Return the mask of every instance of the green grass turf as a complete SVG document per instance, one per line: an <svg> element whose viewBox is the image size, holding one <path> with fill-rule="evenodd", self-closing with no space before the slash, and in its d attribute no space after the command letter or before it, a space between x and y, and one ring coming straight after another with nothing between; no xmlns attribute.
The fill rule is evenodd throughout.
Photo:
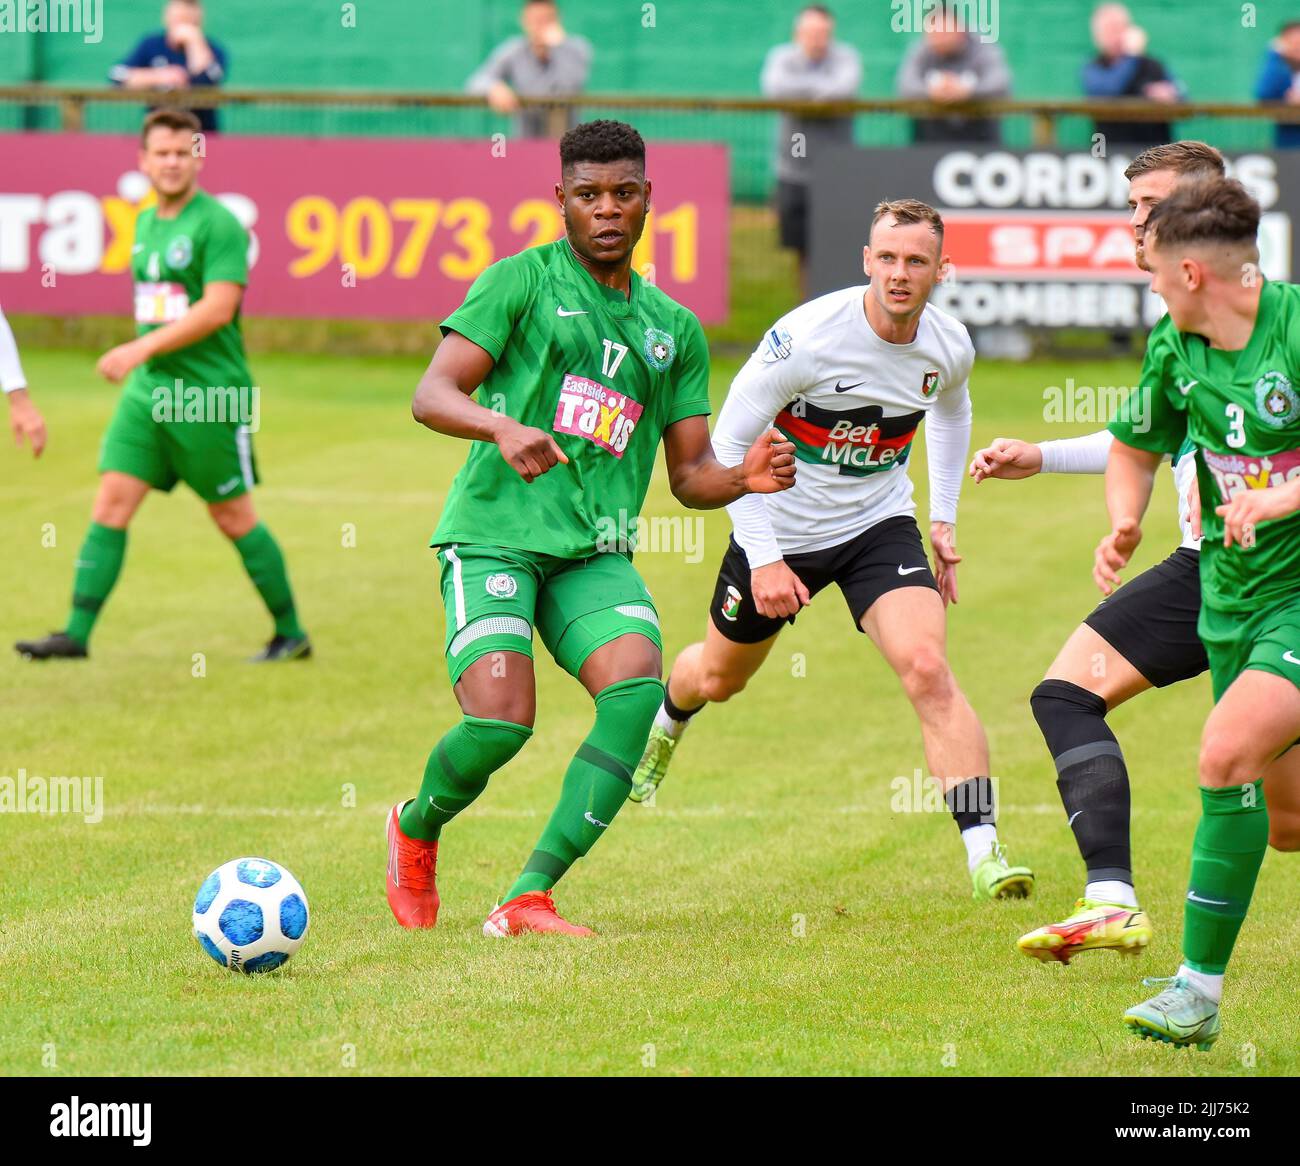
<svg viewBox="0 0 1300 1166"><path fill-rule="evenodd" d="M395 926L383 897L385 810L415 790L429 747L457 715L442 663L435 557L424 546L464 447L417 428L406 411L420 362L260 355L254 365L264 390L259 509L285 547L316 661L258 670L242 662L268 635L267 618L232 552L187 490L150 498L132 531L125 572L99 626L90 663L36 666L0 655L0 773L103 775L104 821L0 813L0 1071L12 1074L384 1073L771 1074L1297 1074L1290 973L1300 931L1296 857L1269 853L1231 973L1223 1040L1208 1056L1135 1041L1118 1024L1123 1007L1146 997L1139 976L1175 970L1190 839L1197 817L1194 757L1210 694L1204 679L1143 697L1112 715L1132 770L1138 885L1158 930L1151 953L1131 963L1107 953L1044 967L1015 952L1019 933L1068 912L1082 873L1026 697L1059 645L1095 601L1088 567L1105 519L1099 478L1058 478L967 487L961 517L961 602L949 621L955 671L987 726L1002 792L1002 836L1040 875L1032 903L972 904L959 837L946 814L891 813L892 779L924 768L918 729L898 685L829 591L798 621L745 694L697 720L652 811L628 804L608 838L559 885L561 910L602 933L590 944L548 937L489 942L478 926L529 853L592 712L585 693L542 658L535 738L443 838L440 926L416 935ZM43 460L5 451L0 503L5 564L2 642L60 626L93 491L96 448L116 392L92 376L93 353L31 350L23 355L53 437ZM189 936L191 900L205 874L227 858L257 854L283 861L306 885L313 916L306 946L281 974L248 979L220 972ZM1092 426L1044 426L1041 393L1047 385L1129 383L1130 364L1015 367L986 363L975 372L976 442L1001 434L1063 436ZM705 515L703 561L664 551L637 558L661 611L669 657L699 635L729 523L722 512ZM1162 473L1138 566L1154 563L1176 543L1171 475ZM659 471L646 514L682 515ZM920 457L912 469L924 511L925 477ZM719 399L736 365L716 366Z"/></svg>

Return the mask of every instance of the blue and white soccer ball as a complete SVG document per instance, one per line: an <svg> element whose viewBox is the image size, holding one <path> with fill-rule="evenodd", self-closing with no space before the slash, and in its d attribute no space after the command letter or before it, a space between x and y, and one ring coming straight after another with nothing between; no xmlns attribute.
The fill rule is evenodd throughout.
<svg viewBox="0 0 1300 1166"><path fill-rule="evenodd" d="M309 912L305 892L291 873L279 864L262 858L239 858L223 864L207 877L196 896L193 914L194 935L208 955L223 966L246 973L266 972L282 966L300 947L309 927Z"/></svg>

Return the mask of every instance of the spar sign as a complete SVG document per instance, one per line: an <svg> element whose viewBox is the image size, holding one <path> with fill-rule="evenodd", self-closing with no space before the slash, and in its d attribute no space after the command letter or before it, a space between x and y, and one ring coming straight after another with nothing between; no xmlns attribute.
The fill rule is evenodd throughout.
<svg viewBox="0 0 1300 1166"><path fill-rule="evenodd" d="M555 144L535 141L509 142L504 157L487 141L273 138L209 135L200 184L227 205L250 233L250 282L244 308L253 315L433 320L457 307L472 281L493 261L562 237L565 227L552 193L559 169ZM130 261L136 216L154 202L148 183L136 169L136 138L112 134L0 134L0 302L7 311L62 315L131 312ZM725 319L727 309L728 157L723 146L650 143L646 168L654 186L653 208L633 260L639 272L709 323Z"/></svg>
<svg viewBox="0 0 1300 1166"><path fill-rule="evenodd" d="M945 221L945 249L952 261L951 277L934 292L933 302L971 326L1012 325L1148 330L1164 312L1163 303L1148 291L1149 276L1135 266L1124 172L1132 155L1097 158L1086 152L980 150L926 146L903 151L844 148L828 150L814 160L811 208L810 282L816 292L863 282L861 251L877 201L914 197L938 207ZM1265 208L1261 228L1261 269L1268 278L1289 279L1295 265L1292 219L1300 202L1300 160L1286 153L1255 153L1228 157L1229 173L1245 184Z"/></svg>

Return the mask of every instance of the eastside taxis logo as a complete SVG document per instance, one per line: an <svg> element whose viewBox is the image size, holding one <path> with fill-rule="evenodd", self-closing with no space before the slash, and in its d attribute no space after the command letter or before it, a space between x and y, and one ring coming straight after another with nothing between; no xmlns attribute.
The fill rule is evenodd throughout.
<svg viewBox="0 0 1300 1166"><path fill-rule="evenodd" d="M584 437L616 457L621 458L643 412L643 405L627 395L613 390L595 381L573 374L565 374L553 424L554 432Z"/></svg>
<svg viewBox="0 0 1300 1166"><path fill-rule="evenodd" d="M1285 451L1265 456L1245 456L1234 454L1222 454L1202 447L1201 453L1206 467L1215 482L1221 498L1225 503L1241 491L1263 489L1281 485L1300 477L1300 449Z"/></svg>
<svg viewBox="0 0 1300 1166"><path fill-rule="evenodd" d="M9 190L0 195L0 273L22 273L38 267L60 275L120 274L130 269L136 222L141 213L155 205L156 197L143 173L132 170L120 174L113 194L70 188L49 195ZM227 192L215 195L249 233L248 263L251 269L257 261L260 246L254 228L259 216L257 203L243 193ZM184 268L192 258L192 242L175 240L166 258L175 269Z"/></svg>

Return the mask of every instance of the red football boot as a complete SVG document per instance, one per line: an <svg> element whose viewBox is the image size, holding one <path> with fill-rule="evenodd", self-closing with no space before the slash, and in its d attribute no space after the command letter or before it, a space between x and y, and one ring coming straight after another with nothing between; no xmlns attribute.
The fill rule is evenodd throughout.
<svg viewBox="0 0 1300 1166"><path fill-rule="evenodd" d="M409 838L402 832L399 822L400 812L407 803L400 802L391 809L387 823L388 858L386 883L388 903L397 921L406 928L430 928L435 925L440 903L435 880L438 843Z"/></svg>
<svg viewBox="0 0 1300 1166"><path fill-rule="evenodd" d="M485 936L501 938L526 932L555 932L582 937L592 937L596 933L588 928L569 923L558 915L550 891L525 892L495 908L484 923L483 932Z"/></svg>

